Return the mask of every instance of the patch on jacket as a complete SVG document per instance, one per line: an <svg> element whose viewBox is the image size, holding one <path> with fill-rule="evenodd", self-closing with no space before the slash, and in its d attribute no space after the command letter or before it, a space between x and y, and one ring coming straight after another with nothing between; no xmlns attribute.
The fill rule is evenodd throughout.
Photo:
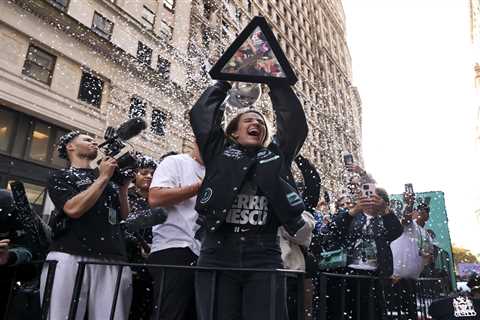
<svg viewBox="0 0 480 320"><path fill-rule="evenodd" d="M242 158L243 154L244 153L240 150L233 148L226 148L223 153L226 157L235 159L239 159Z"/></svg>
<svg viewBox="0 0 480 320"><path fill-rule="evenodd" d="M278 159L281 157L278 155L276 155L272 157L267 159L260 160L259 163L262 164L267 163Z"/></svg>
<svg viewBox="0 0 480 320"><path fill-rule="evenodd" d="M289 203L292 207L298 205L302 203L302 199L301 198L297 193L293 192L289 193L286 196Z"/></svg>
<svg viewBox="0 0 480 320"><path fill-rule="evenodd" d="M206 188L201 195L199 200L201 204L204 204L208 202L211 198L213 194L213 192L212 188Z"/></svg>
<svg viewBox="0 0 480 320"><path fill-rule="evenodd" d="M269 151L271 150L265 149L263 149L258 152L257 151L256 157L258 160L267 158L271 156L272 154L273 156L273 152Z"/></svg>

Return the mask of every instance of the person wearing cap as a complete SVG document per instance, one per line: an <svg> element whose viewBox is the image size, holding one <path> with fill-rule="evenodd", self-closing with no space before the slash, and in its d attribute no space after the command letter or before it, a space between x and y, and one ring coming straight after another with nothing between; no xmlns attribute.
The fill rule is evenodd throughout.
<svg viewBox="0 0 480 320"><path fill-rule="evenodd" d="M473 272L468 278L467 285L470 289L470 293L466 294L462 294L451 297L444 298L433 301L429 308L429 314L432 320L480 320L480 274Z"/></svg>
<svg viewBox="0 0 480 320"><path fill-rule="evenodd" d="M110 180L118 166L115 159L108 157L101 160L97 170L91 169L91 164L97 157L98 147L96 141L90 136L74 131L61 137L58 146L59 156L69 161L71 167L53 172L49 178L47 188L49 196L65 222L65 229L53 239L47 259L57 261L51 297L48 319L67 319L79 262L105 262L113 265L101 265L87 264L82 283L78 307L75 319L83 319L86 313L90 320L101 320L109 318L117 278L121 268L114 263L127 262L124 235L119 222L128 216L129 210L127 191L128 183L119 186ZM123 268L121 275L118 298L115 311L115 319L127 319L132 295L130 268ZM47 272L46 265L41 276L41 294L44 294Z"/></svg>

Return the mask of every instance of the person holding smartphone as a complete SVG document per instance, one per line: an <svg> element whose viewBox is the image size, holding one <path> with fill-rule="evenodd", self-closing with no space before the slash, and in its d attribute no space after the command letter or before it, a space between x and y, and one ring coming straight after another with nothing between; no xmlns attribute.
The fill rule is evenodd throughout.
<svg viewBox="0 0 480 320"><path fill-rule="evenodd" d="M406 184L403 198L405 206L402 215L401 222L403 229L402 235L391 244L391 248L394 260L393 284L392 297L396 304L400 306L401 312L405 314L409 317L414 317L417 311L416 304L416 280L427 265L432 261L433 255L433 241L424 227L429 218L429 206L421 202L415 209L415 201L416 199L412 184Z"/></svg>
<svg viewBox="0 0 480 320"><path fill-rule="evenodd" d="M343 247L347 252L347 264L345 270L338 270L347 274L371 276L375 276L383 278L392 276L393 270L393 260L390 243L402 234L402 227L398 219L389 208L389 197L387 192L380 188L374 188L374 194L366 197L366 193L358 197L353 207L340 209L338 213L328 227L328 232L334 239L338 247ZM384 309L382 286L378 283L372 288L369 281L361 280L352 280L347 283L346 312L354 319L379 319ZM358 289L361 293L361 313L357 314L355 297ZM374 314L368 314L368 304L369 294L375 303ZM342 315L333 313L329 319L341 319ZM365 190L371 190L371 185L367 188L361 188Z"/></svg>

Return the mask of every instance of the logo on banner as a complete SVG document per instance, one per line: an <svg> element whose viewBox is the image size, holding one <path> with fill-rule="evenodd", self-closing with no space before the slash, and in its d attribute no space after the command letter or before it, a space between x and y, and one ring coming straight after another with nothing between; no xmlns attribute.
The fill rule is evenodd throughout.
<svg viewBox="0 0 480 320"><path fill-rule="evenodd" d="M456 317L476 317L477 313L474 308L473 303L468 297L459 296L459 297L453 299L454 315Z"/></svg>

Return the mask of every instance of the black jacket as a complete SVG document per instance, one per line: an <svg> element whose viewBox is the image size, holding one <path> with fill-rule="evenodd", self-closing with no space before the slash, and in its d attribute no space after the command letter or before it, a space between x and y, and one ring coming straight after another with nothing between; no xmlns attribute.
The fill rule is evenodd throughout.
<svg viewBox="0 0 480 320"><path fill-rule="evenodd" d="M383 223L377 224L374 227L375 242L377 249L377 275L383 277L390 277L393 273L393 258L390 243L399 237L403 232L403 228L395 214L391 213L380 218ZM362 237L362 229L367 220L365 215L362 212L354 217L348 214L348 210L340 210L328 227L327 235L329 239L334 241L335 244L330 243L331 249L343 247L348 251L352 250L355 245L356 241Z"/></svg>
<svg viewBox="0 0 480 320"><path fill-rule="evenodd" d="M268 147L251 152L226 139L221 123L223 119L224 108L222 104L231 86L225 82L218 82L206 90L199 99L190 112L190 120L206 169L206 175L197 198L196 209L199 214L200 224L204 225L210 233L216 231L224 222L228 211L241 188L248 173L269 200L272 209L282 225L291 233L295 233L304 224L301 214L305 208L302 200L297 192L291 172L291 163L301 148L306 138L308 130L305 116L300 102L289 86L272 87L270 94L276 117L277 131Z"/></svg>
<svg viewBox="0 0 480 320"><path fill-rule="evenodd" d="M315 167L308 159L303 157L302 155L298 155L295 159L295 162L301 172L303 178L304 186L304 190L302 196L305 204L308 211L313 212L317 206L320 199L321 180L320 175L318 171Z"/></svg>

